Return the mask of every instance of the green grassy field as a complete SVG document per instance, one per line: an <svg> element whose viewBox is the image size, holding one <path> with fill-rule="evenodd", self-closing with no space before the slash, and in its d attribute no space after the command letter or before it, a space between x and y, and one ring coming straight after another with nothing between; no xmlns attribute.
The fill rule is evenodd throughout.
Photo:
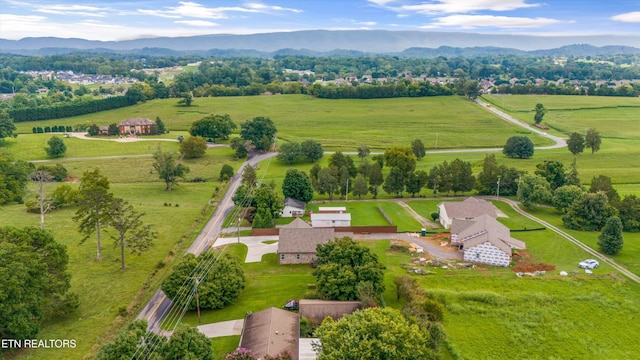
<svg viewBox="0 0 640 360"><path fill-rule="evenodd" d="M362 144L367 144L373 149L384 149L391 146L408 146L415 138L420 138L427 148L492 147L503 146L509 136L516 135L529 135L536 145L550 144L549 140L507 123L462 97L447 96L426 98L407 98L364 100L341 100L319 99L304 95L280 95L270 96L195 98L192 107L177 106L177 99L154 100L134 106L103 112L47 122L26 122L17 124L19 133L31 133L32 127L56 124L71 126L88 122L103 125L119 122L129 117L146 117L154 120L158 115L170 130L188 130L192 122L212 113L221 114L228 113L237 124L258 116L269 116L278 128L279 138L296 141L312 138L318 141L328 150L344 150L353 151Z"/></svg>
<svg viewBox="0 0 640 360"><path fill-rule="evenodd" d="M22 359L40 359L81 358L95 350L94 345L101 342L122 320L117 317L120 308L129 308L130 316L135 316L144 302L158 287L168 267L158 265L174 258L170 253L181 254L198 232L199 225L192 229L194 221L214 194L216 187L220 189L215 200L224 193L224 185L217 181L218 173L223 163L230 162L230 149L210 150L205 158L192 161L189 165L192 171L189 175L205 178L207 182L181 183L171 192L164 191L164 183L150 173L152 158L111 159L98 162L89 160L63 162L71 177L80 178L83 171L98 167L110 180L112 190L116 196L124 198L145 214L144 221L154 224L159 236L150 251L140 256L126 254L127 271L119 271L119 254L108 232L103 233L102 251L103 261L95 261L96 245L93 237L80 246L81 235L77 231L77 225L71 219L76 209L61 209L45 215L45 228L52 232L57 241L67 246L69 257L68 269L72 276L72 291L80 296L80 307L74 315L62 321L56 321L45 324L38 337L44 339L77 339L76 349L54 350L40 349L23 353ZM24 204L0 206L0 224L18 226L39 226L39 215L26 213ZM28 199L35 196L35 185L30 183ZM59 184L48 183L45 192L52 190ZM157 269L161 271L148 282ZM205 220L212 213L208 210ZM182 239L186 233L188 238Z"/></svg>

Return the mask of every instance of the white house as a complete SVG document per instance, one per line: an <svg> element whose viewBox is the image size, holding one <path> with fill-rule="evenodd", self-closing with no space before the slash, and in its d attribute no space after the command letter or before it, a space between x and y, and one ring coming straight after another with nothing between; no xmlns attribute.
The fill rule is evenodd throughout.
<svg viewBox="0 0 640 360"><path fill-rule="evenodd" d="M347 213L312 213L311 216L312 227L316 228L329 227L334 227L351 226L351 214Z"/></svg>
<svg viewBox="0 0 640 360"><path fill-rule="evenodd" d="M526 249L525 243L510 236L510 230L505 226L489 215L485 214L471 219L453 219L451 229L451 245L456 245L463 253L464 261L476 262L500 266L508 266L511 260L512 248L519 249Z"/></svg>
<svg viewBox="0 0 640 360"><path fill-rule="evenodd" d="M439 221L444 228L447 229L451 228L453 218L454 219L467 219L477 217L485 214L490 216L495 219L497 215L495 208L491 203L481 199L477 199L473 197L470 197L461 202L443 202L438 205L439 211Z"/></svg>
<svg viewBox="0 0 640 360"><path fill-rule="evenodd" d="M287 197L284 201L284 207L281 213L281 217L294 217L303 216L305 211L306 204L302 201L295 199Z"/></svg>

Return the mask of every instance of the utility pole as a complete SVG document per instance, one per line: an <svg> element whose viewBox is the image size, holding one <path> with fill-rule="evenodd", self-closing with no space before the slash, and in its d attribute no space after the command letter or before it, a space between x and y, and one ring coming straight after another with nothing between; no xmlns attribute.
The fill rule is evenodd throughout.
<svg viewBox="0 0 640 360"><path fill-rule="evenodd" d="M198 324L200 324L200 314L199 297L198 290L199 282L199 278L197 277L189 277L195 280L194 283L196 299L197 311L198 320Z"/></svg>
<svg viewBox="0 0 640 360"><path fill-rule="evenodd" d="M240 243L240 228L239 230L241 221L242 218L240 217L238 218L237 229L237 233L238 243Z"/></svg>
<svg viewBox="0 0 640 360"><path fill-rule="evenodd" d="M497 183L497 193L496 197L499 197L500 191L500 184L501 176L498 176Z"/></svg>
<svg viewBox="0 0 640 360"><path fill-rule="evenodd" d="M349 182L349 178L347 178L346 187L345 201L348 202Z"/></svg>

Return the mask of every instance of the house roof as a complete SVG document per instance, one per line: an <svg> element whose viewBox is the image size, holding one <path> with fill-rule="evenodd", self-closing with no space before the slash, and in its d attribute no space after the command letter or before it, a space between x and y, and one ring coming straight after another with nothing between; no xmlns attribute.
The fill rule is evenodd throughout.
<svg viewBox="0 0 640 360"><path fill-rule="evenodd" d="M335 233L333 228L280 228L278 247L277 253L315 253L317 245L326 243L334 239Z"/></svg>
<svg viewBox="0 0 640 360"><path fill-rule="evenodd" d="M494 218L498 217L494 206L490 203L484 200L470 197L461 202L444 202L440 204L445 210L448 217L452 219L455 218L464 219L477 217L481 215L486 214Z"/></svg>
<svg viewBox="0 0 640 360"><path fill-rule="evenodd" d="M346 213L346 207L319 207L318 210L319 213Z"/></svg>
<svg viewBox="0 0 640 360"><path fill-rule="evenodd" d="M121 126L125 126L130 125L128 126L143 125L151 125L155 124L155 122L149 119L145 118L129 118L122 121L117 125Z"/></svg>
<svg viewBox="0 0 640 360"><path fill-rule="evenodd" d="M306 205L304 202L293 198L288 197L284 199L284 205L287 206L293 207L304 210L306 206Z"/></svg>
<svg viewBox="0 0 640 360"><path fill-rule="evenodd" d="M343 220L341 221L347 220L351 221L351 214L349 213L312 213L311 216L311 220Z"/></svg>
<svg viewBox="0 0 640 360"><path fill-rule="evenodd" d="M292 222L286 225L280 227L280 229L308 229L312 228L311 225L310 225L300 218L295 218Z"/></svg>
<svg viewBox="0 0 640 360"><path fill-rule="evenodd" d="M276 356L284 351L289 351L294 360L298 360L299 322L299 318L298 314L272 307L255 313L250 314L245 317L244 326L240 342L240 347L251 350L258 358L263 358L265 355Z"/></svg>
<svg viewBox="0 0 640 360"><path fill-rule="evenodd" d="M463 244L464 248L469 248L488 241L495 246L507 253L511 254L511 248L525 249L526 245L523 241L510 237L510 230L491 216L485 214L472 219L453 219L451 230L451 234L458 234L458 238Z"/></svg>
<svg viewBox="0 0 640 360"><path fill-rule="evenodd" d="M331 316L335 321L347 314L350 314L359 309L361 309L362 306L360 301L335 301L308 299L301 299L299 302L299 315L313 320L319 323L323 321L327 316Z"/></svg>

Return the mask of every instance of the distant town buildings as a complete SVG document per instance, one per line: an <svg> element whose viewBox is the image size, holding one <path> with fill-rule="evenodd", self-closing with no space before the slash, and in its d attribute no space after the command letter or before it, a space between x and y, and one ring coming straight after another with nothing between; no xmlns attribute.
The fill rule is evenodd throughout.
<svg viewBox="0 0 640 360"><path fill-rule="evenodd" d="M116 77L109 75L89 74L75 73L69 70L67 71L59 71L55 72L51 71L25 71L20 73L22 73L30 75L35 78L40 78L49 80L54 79L70 83L86 85L99 84L131 84L137 82L137 79L128 77Z"/></svg>

